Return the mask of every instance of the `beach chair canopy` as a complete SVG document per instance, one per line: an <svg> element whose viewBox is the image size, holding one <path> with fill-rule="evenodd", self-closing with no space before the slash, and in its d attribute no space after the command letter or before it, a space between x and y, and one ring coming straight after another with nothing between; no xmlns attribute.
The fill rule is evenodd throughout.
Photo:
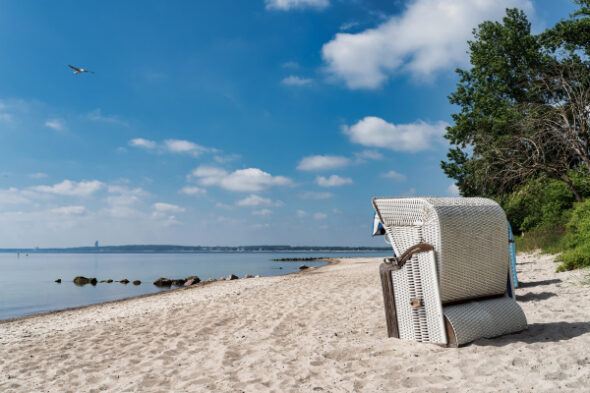
<svg viewBox="0 0 590 393"><path fill-rule="evenodd" d="M520 307L507 293L513 293L512 280L508 280L509 286L507 291L507 278L511 269L507 221L504 211L496 202L483 198L373 198L373 205L393 248L394 258L387 258L381 268L389 335L404 339L454 345L461 345L481 337L492 337L526 329L526 319Z"/></svg>

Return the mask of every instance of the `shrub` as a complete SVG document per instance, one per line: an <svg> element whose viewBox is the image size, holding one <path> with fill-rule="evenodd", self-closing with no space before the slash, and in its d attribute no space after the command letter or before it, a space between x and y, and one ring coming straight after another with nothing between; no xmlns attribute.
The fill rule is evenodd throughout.
<svg viewBox="0 0 590 393"><path fill-rule="evenodd" d="M590 198L582 202L576 204L567 225L567 233L564 240L564 246L566 251L558 257L559 261L563 262L558 271L570 270L582 267L590 266Z"/></svg>

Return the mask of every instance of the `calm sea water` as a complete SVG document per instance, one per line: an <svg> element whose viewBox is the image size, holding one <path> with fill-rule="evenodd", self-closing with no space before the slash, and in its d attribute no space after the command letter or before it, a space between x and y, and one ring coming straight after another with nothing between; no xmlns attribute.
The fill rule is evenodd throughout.
<svg viewBox="0 0 590 393"><path fill-rule="evenodd" d="M224 253L158 254L36 254L22 255L0 253L0 319L11 318L36 313L97 303L168 290L156 287L153 283L158 277L179 278L196 275L203 279L224 277L232 273L242 278L247 274L265 276L288 274L298 270L298 266L304 263L310 266L321 266L325 262L274 262L273 258L324 256L341 257L384 256L389 254L385 253ZM131 283L126 285L118 283L77 286L72 281L75 276L96 277L99 281L105 279L119 280L126 278L131 281L139 280L143 283L137 287ZM62 278L62 284L53 283L56 278Z"/></svg>

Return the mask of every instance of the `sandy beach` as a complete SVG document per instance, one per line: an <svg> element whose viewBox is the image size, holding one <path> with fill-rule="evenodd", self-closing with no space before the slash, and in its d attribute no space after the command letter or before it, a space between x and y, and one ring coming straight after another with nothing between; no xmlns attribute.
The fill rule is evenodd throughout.
<svg viewBox="0 0 590 393"><path fill-rule="evenodd" d="M588 391L590 384L590 285L581 284L589 271L555 273L556 264L550 255L519 255L518 272L522 284L516 293L528 319L529 329L522 333L489 340L481 340L457 350L387 338L378 271L379 259L344 259L327 266L287 276L255 278L221 282L150 296L14 320L0 323L0 392L399 392L521 392Z"/></svg>

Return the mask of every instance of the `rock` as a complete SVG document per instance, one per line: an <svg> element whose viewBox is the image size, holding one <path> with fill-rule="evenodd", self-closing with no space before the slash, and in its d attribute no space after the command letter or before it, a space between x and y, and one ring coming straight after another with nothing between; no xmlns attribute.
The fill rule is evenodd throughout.
<svg viewBox="0 0 590 393"><path fill-rule="evenodd" d="M172 281L170 279L166 278L158 278L153 284L159 287L169 287L172 285Z"/></svg>
<svg viewBox="0 0 590 393"><path fill-rule="evenodd" d="M196 284L200 282L200 280L199 278L195 276L190 276L192 277L187 277L186 282L185 280L184 286L191 286Z"/></svg>
<svg viewBox="0 0 590 393"><path fill-rule="evenodd" d="M61 283L61 279L57 279L53 281L56 283Z"/></svg>
<svg viewBox="0 0 590 393"><path fill-rule="evenodd" d="M201 282L200 278L197 276L190 276L185 279L185 286L187 285L186 283L192 280L192 283L188 285L193 285L198 283Z"/></svg>
<svg viewBox="0 0 590 393"><path fill-rule="evenodd" d="M78 276L73 279L74 284L81 286L88 284L96 285L97 281L96 278L87 278L83 276Z"/></svg>
<svg viewBox="0 0 590 393"><path fill-rule="evenodd" d="M114 281L112 279L108 279L107 278L106 283L111 283Z"/></svg>
<svg viewBox="0 0 590 393"><path fill-rule="evenodd" d="M123 284L128 284L130 281L127 279L125 278L119 281L119 282Z"/></svg>
<svg viewBox="0 0 590 393"><path fill-rule="evenodd" d="M133 283L135 285L140 285L141 283L141 281L139 280L134 280Z"/></svg>
<svg viewBox="0 0 590 393"><path fill-rule="evenodd" d="M304 265L299 266L300 271L301 270L304 270L309 268L309 266L308 266L304 264Z"/></svg>
<svg viewBox="0 0 590 393"><path fill-rule="evenodd" d="M175 280L171 280L171 284L175 286L183 286L185 284L185 280L183 279L173 279Z"/></svg>
<svg viewBox="0 0 590 393"><path fill-rule="evenodd" d="M239 277L233 274L231 274L227 276L226 280L235 280L239 279Z"/></svg>
<svg viewBox="0 0 590 393"><path fill-rule="evenodd" d="M254 278L254 276L249 274L248 274L243 277L245 278Z"/></svg>

